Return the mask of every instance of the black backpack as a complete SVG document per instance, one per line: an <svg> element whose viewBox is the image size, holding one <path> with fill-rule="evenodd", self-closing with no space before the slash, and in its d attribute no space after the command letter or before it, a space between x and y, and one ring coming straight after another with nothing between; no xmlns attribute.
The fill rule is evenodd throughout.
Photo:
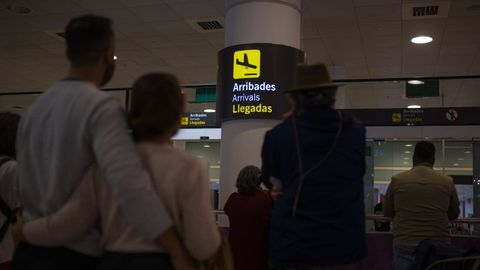
<svg viewBox="0 0 480 270"><path fill-rule="evenodd" d="M7 232L8 227L15 217L16 213L15 211L11 209L1 196L0 197L0 212L6 217L6 221L3 224L0 229L0 242L3 240ZM7 162L13 160L9 157L0 157L0 167Z"/></svg>

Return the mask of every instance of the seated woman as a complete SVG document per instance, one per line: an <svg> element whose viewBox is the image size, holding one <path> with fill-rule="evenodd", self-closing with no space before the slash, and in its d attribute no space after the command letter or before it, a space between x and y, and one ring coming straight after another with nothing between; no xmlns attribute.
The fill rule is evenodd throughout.
<svg viewBox="0 0 480 270"><path fill-rule="evenodd" d="M269 229L273 201L269 193L263 191L260 187L260 169L255 166L246 166L240 172L237 178L236 185L238 192L231 194L224 207L224 211L228 216L230 224L229 237L230 242L234 259L235 270L264 270L268 269L267 260L267 249Z"/></svg>
<svg viewBox="0 0 480 270"><path fill-rule="evenodd" d="M172 74L152 73L141 77L134 83L129 118L138 153L153 179L152 187L160 194L185 246L195 260L203 261L215 254L220 245L220 234L215 222L209 200L209 180L201 162L193 156L172 147L170 139L179 129L181 116L184 108L184 101L178 81ZM126 221L120 208L113 198L111 190L97 166L92 166L88 171L74 193L66 204L57 212L48 217L26 223L23 228L25 239L32 244L46 246L59 246L73 241L101 221L102 247L106 251L98 269L172 269L168 256L160 246L143 238L132 229Z"/></svg>

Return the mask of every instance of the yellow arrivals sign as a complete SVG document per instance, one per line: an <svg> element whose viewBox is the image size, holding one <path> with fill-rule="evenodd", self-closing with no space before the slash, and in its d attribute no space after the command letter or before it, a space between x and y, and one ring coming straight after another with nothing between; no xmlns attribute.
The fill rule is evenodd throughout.
<svg viewBox="0 0 480 270"><path fill-rule="evenodd" d="M233 79L259 78L260 76L261 54L260 50L256 49L252 49L248 50L243 50L235 51L233 57L234 57L233 62Z"/></svg>

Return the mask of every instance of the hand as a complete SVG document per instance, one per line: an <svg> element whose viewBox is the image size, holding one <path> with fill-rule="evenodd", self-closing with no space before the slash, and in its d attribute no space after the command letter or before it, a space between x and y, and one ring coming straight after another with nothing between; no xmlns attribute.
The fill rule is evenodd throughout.
<svg viewBox="0 0 480 270"><path fill-rule="evenodd" d="M16 214L16 221L12 224L11 224L10 228L15 244L20 244L18 243L26 242L26 239L24 235L23 229L24 221L21 211L18 211Z"/></svg>
<svg viewBox="0 0 480 270"><path fill-rule="evenodd" d="M191 257L181 240L175 228L174 227L170 227L157 239L157 243L161 246L166 249L170 256L172 265L175 270L198 270L195 261Z"/></svg>

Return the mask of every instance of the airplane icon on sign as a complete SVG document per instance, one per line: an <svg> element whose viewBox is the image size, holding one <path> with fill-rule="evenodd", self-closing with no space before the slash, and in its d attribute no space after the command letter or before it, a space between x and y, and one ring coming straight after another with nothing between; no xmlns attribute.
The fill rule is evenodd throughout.
<svg viewBox="0 0 480 270"><path fill-rule="evenodd" d="M248 56L247 53L244 53L243 56L243 62L241 62L237 57L236 62L236 64L239 65L243 66L247 68L249 68L256 69L257 67L256 65L250 64L248 60Z"/></svg>
<svg viewBox="0 0 480 270"><path fill-rule="evenodd" d="M234 57L233 62L233 78L237 79L260 78L261 69L260 71L261 64L261 54L260 50L256 49L249 49L247 50L243 50L235 51L233 57Z"/></svg>

